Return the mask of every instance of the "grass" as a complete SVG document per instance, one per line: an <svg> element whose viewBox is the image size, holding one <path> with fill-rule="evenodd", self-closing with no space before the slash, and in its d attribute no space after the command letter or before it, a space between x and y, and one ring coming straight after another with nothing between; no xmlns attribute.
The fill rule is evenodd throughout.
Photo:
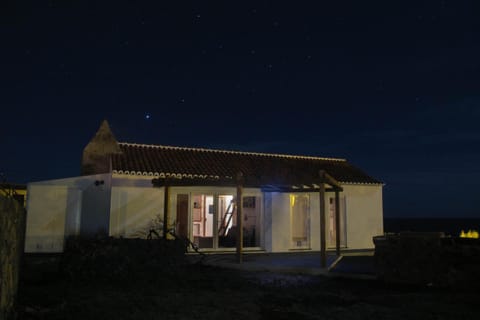
<svg viewBox="0 0 480 320"><path fill-rule="evenodd" d="M388 285L374 280L344 279L330 277L255 273L224 269L202 265L179 265L172 268L153 270L140 268L122 279L100 277L86 278L67 277L59 272L58 265L51 262L32 264L25 262L19 294L19 314L21 319L227 319L373 319L474 319L480 316L478 287L474 288L451 290L408 286Z"/></svg>

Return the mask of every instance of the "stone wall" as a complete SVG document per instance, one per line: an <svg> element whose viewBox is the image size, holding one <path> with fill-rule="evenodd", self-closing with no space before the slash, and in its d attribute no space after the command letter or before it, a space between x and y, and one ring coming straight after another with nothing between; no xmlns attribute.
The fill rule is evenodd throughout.
<svg viewBox="0 0 480 320"><path fill-rule="evenodd" d="M442 233L434 232L430 233L414 232L403 233L374 237L375 251L375 265L378 278L387 282L424 285L441 287L460 286L478 286L480 282L480 240L460 238L445 237Z"/></svg>
<svg viewBox="0 0 480 320"><path fill-rule="evenodd" d="M116 281L136 278L141 274L150 276L167 271L174 271L188 262L185 255L187 243L182 239L170 240L159 239L119 238L108 237L100 238L91 238L71 237L66 240L65 250L61 257L60 264L60 273L69 280L81 280L88 281L109 280Z"/></svg>

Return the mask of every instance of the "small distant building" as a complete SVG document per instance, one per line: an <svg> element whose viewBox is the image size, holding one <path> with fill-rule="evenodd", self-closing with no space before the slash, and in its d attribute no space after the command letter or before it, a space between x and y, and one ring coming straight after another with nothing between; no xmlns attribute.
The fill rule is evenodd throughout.
<svg viewBox="0 0 480 320"><path fill-rule="evenodd" d="M241 241L242 250L274 252L318 251L330 248L340 250L374 248L372 237L383 233L382 183L354 166L344 159L168 146L117 142L105 120L96 134L84 149L82 164L82 176L48 181L33 182L28 184L26 252L62 252L65 237L72 235L94 236L99 233L115 237L136 237L145 235L146 230L160 224L164 230L172 230L178 235L187 237L203 251L234 251Z"/></svg>
<svg viewBox="0 0 480 320"><path fill-rule="evenodd" d="M23 184L0 183L0 195L5 196L10 196L16 200L18 201L21 206L25 207L26 203L26 200L27 186Z"/></svg>

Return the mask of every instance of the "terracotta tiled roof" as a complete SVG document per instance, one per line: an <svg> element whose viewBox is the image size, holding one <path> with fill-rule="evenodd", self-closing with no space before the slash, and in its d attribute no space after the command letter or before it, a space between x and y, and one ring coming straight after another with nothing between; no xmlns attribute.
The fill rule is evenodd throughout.
<svg viewBox="0 0 480 320"><path fill-rule="evenodd" d="M324 170L339 182L346 183L379 184L379 181L369 176L343 159L326 158L303 156L257 153L180 147L119 143L122 154L112 154L112 171L119 174L142 175L161 177L227 179L233 179L240 170L245 177L253 177L260 181L275 184L315 183L319 175L319 170Z"/></svg>

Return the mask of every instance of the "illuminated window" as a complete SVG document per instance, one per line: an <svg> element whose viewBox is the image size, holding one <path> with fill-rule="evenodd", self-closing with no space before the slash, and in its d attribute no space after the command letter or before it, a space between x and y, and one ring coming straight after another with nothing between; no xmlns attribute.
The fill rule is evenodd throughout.
<svg viewBox="0 0 480 320"><path fill-rule="evenodd" d="M292 248L310 248L310 220L309 195L290 195L290 205L291 227L291 244Z"/></svg>

